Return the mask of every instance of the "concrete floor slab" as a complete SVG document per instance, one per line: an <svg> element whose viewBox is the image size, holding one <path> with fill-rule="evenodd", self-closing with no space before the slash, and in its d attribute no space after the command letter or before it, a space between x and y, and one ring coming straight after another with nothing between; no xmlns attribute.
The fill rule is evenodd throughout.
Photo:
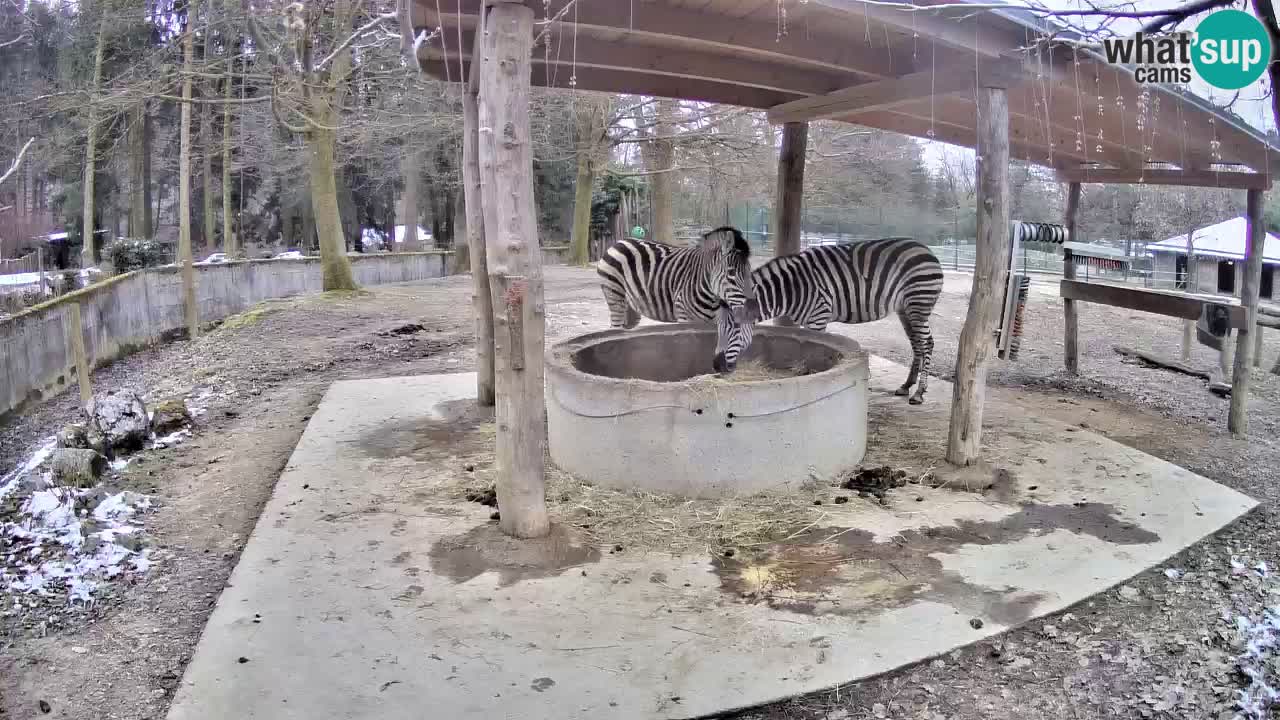
<svg viewBox="0 0 1280 720"><path fill-rule="evenodd" d="M948 487L895 489L889 508L859 501L832 507L825 522L750 563L722 557L618 554L579 543L565 530L536 543L505 540L488 519L490 509L463 501L447 507L419 501L424 481L448 462L449 447L491 441L466 424L441 422L455 402L473 397L474 374L335 382L310 421L209 622L168 716L170 720L412 718L556 720L695 717L831 687L940 654L1081 601L1169 557L1254 507L1253 500L1194 474L1081 429L1032 418L1018 407L988 403L987 455L999 466L936 472ZM872 406L868 461L931 463L944 440L951 386L935 379L924 406L911 407L891 394L907 369L872 357ZM982 494L953 489L990 480Z"/></svg>

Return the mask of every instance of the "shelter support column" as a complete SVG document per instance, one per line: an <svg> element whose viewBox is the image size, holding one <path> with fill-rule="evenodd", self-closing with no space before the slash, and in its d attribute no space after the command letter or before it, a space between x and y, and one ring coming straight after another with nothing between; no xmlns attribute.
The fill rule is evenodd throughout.
<svg viewBox="0 0 1280 720"><path fill-rule="evenodd" d="M1078 373L1079 362L1078 351L1078 307L1075 300L1064 299L1064 365L1067 372L1074 374ZM1064 215L1064 224L1068 233L1068 240L1076 241L1077 217L1081 195L1081 182L1070 182L1068 186L1067 200ZM1064 249L1064 279L1074 280L1076 275L1071 249Z"/></svg>
<svg viewBox="0 0 1280 720"><path fill-rule="evenodd" d="M463 185L466 238L473 284L472 299L476 331L477 383L477 403L482 406L493 406L495 401L494 350L494 315L487 266L479 159L479 136L478 99L480 62L479 53L481 45L477 43L474 48L469 78L463 89Z"/></svg>
<svg viewBox="0 0 1280 720"><path fill-rule="evenodd" d="M782 141L778 165L774 215L774 229L775 257L799 253L801 249L801 229L808 122L786 122L783 127ZM776 319L775 325L794 325L790 318L784 316Z"/></svg>
<svg viewBox="0 0 1280 720"><path fill-rule="evenodd" d="M520 538L545 536L550 529L545 500L546 417L544 399L544 334L545 328L543 282L534 203L529 108L534 11L528 6L505 0L485 0L478 96L479 160L484 233L494 320L494 349L496 389L496 489L502 532Z"/></svg>
<svg viewBox="0 0 1280 720"><path fill-rule="evenodd" d="M1232 388L1228 421L1228 429L1233 435L1243 436L1248 432L1247 403L1252 371L1254 346L1253 339L1256 331L1264 245L1266 232L1263 220L1264 194L1262 190L1248 190L1247 199L1247 234L1241 293L1241 304L1246 310L1246 325L1237 331L1235 354L1231 379Z"/></svg>
<svg viewBox="0 0 1280 720"><path fill-rule="evenodd" d="M976 256L971 297L958 347L946 459L954 465L969 465L977 460L980 452L982 415L988 362L993 353L994 333L1008 273L1007 261L1010 244L1010 226L1008 202L1009 116L1006 88L983 86L978 93L976 228Z"/></svg>

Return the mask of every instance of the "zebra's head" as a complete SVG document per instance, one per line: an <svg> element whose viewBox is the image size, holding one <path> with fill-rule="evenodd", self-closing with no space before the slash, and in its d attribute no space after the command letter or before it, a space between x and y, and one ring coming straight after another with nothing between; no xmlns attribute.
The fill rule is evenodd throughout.
<svg viewBox="0 0 1280 720"><path fill-rule="evenodd" d="M732 372L743 352L750 347L753 337L754 325L758 321L759 311L756 299L752 298L743 305L736 308L721 300L716 314L717 342L713 365L714 372L722 374Z"/></svg>
<svg viewBox="0 0 1280 720"><path fill-rule="evenodd" d="M734 308L741 308L754 297L750 260L750 247L743 235L734 227L724 226L704 234L698 245L706 259L707 279L716 298Z"/></svg>

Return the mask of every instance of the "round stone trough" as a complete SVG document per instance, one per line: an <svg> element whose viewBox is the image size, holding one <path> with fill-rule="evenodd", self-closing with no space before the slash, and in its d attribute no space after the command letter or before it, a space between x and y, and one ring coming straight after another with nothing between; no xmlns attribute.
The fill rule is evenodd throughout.
<svg viewBox="0 0 1280 720"><path fill-rule="evenodd" d="M547 414L550 457L559 467L593 484L698 497L716 497L798 487L813 476L830 477L861 462L867 446L868 357L855 341L839 335L788 327L756 326L753 344L738 366L756 359L769 368L799 369L803 374L767 380L724 382L695 377L710 374L717 336L713 324L665 324L590 333L552 346L546 364Z"/></svg>

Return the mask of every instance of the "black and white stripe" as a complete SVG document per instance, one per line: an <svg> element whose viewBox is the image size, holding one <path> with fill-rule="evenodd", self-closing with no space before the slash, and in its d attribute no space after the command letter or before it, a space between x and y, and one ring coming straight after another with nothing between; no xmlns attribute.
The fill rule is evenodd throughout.
<svg viewBox="0 0 1280 720"><path fill-rule="evenodd" d="M758 321L785 315L798 325L821 331L831 322L857 324L875 321L897 313L912 346L913 360L908 378L895 394L905 395L919 382L909 401L912 405L923 402L934 343L930 328L930 316L942 290L943 274L939 261L926 246L910 238L899 237L812 247L794 255L776 258L756 269L752 275L755 294L751 315ZM750 328L733 323L733 314L725 312L718 319L723 332L746 333ZM723 337L720 344L729 349L750 344ZM735 355L726 358L730 365L737 361Z"/></svg>
<svg viewBox="0 0 1280 720"><path fill-rule="evenodd" d="M642 316L662 322L686 322L713 319L723 303L731 308L743 308L752 294L749 244L737 229L725 226L707 233L694 245L682 247L635 239L620 240L607 248L597 266L603 293L609 307L611 327L634 328Z"/></svg>

